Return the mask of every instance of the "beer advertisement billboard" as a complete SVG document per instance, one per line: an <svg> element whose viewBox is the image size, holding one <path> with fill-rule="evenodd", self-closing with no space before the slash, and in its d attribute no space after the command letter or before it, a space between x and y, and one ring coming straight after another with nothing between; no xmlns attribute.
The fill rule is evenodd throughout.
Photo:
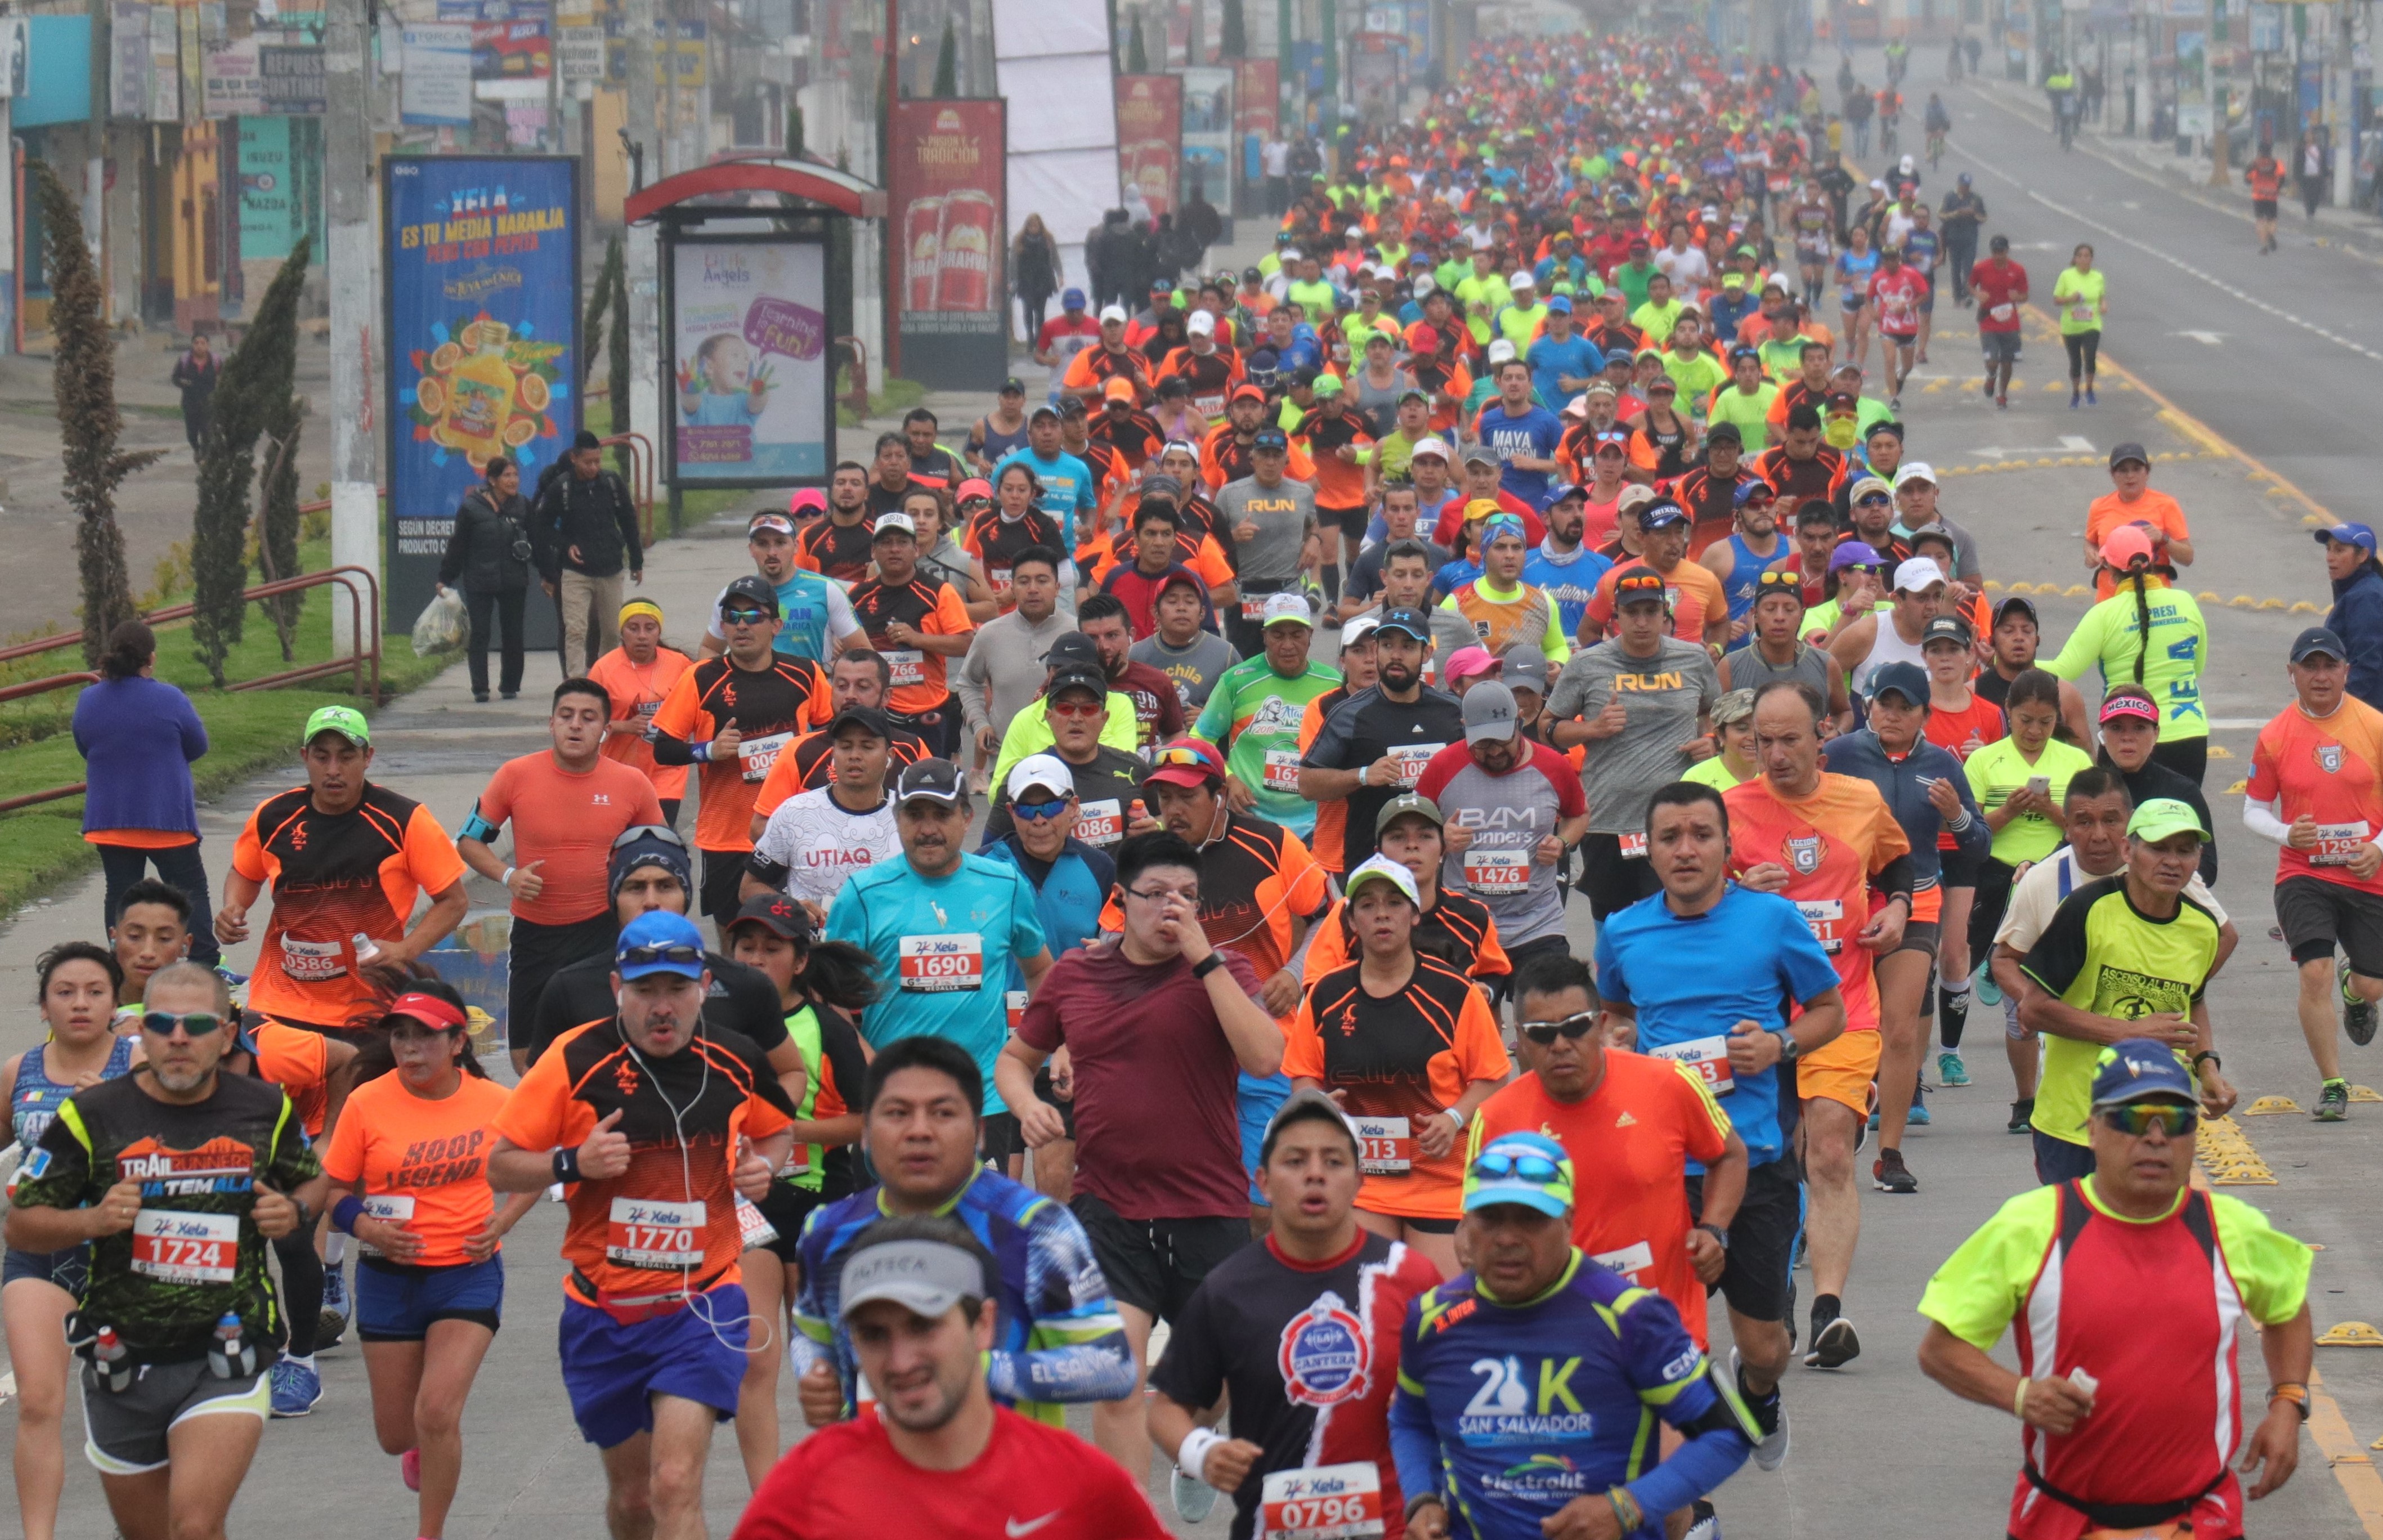
<svg viewBox="0 0 2383 1540"><path fill-rule="evenodd" d="M668 248L664 335L671 374L672 431L663 470L679 485L763 487L824 483L828 474L833 414L825 248L817 238L678 237Z"/></svg>
<svg viewBox="0 0 2383 1540"><path fill-rule="evenodd" d="M1136 190L1151 218L1178 209L1182 146L1183 80L1177 75L1120 75L1116 78L1116 113L1120 176L1127 188L1130 208Z"/></svg>
<svg viewBox="0 0 2383 1540"><path fill-rule="evenodd" d="M999 99L910 99L895 104L891 128L890 216L895 255L894 284L901 376L936 388L992 390L1008 372L1005 258L1006 103Z"/></svg>

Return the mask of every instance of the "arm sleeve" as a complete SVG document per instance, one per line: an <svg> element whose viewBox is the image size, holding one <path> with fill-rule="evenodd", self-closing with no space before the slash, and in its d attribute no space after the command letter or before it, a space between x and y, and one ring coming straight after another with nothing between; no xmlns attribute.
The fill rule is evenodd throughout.
<svg viewBox="0 0 2383 1540"><path fill-rule="evenodd" d="M846 1416L851 1414L853 1385L838 1346L835 1330L821 1291L821 1281L828 1273L825 1238L812 1233L826 1212L825 1207L814 1209L806 1220L797 1250L801 1258L800 1285L792 1305L794 1329L788 1338L790 1368L797 1379L823 1361L835 1368L844 1391Z"/></svg>
<svg viewBox="0 0 2383 1540"><path fill-rule="evenodd" d="M2278 815L2279 801L2258 801L2246 798L2243 808L2242 822L2252 832L2280 845L2288 841L2290 827Z"/></svg>
<svg viewBox="0 0 2383 1540"><path fill-rule="evenodd" d="M1402 1334L1404 1348L1388 1415L1389 1442L1401 1492L1409 1502L1425 1494L1444 1494L1443 1469L1438 1439L1422 1381L1410 1372L1420 1355L1419 1300L1410 1304Z"/></svg>
<svg viewBox="0 0 2383 1540"><path fill-rule="evenodd" d="M989 1356L987 1381L994 1393L1016 1399L1058 1402L1114 1400L1132 1393L1135 1369L1120 1316L1087 1237L1073 1214L1055 1202L1039 1207L1027 1223L1029 1299L1033 1314L1025 1350L994 1349Z"/></svg>

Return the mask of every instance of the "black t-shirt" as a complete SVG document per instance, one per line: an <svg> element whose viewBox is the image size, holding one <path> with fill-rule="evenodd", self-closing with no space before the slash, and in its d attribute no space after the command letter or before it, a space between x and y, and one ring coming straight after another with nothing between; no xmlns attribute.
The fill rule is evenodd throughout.
<svg viewBox="0 0 2383 1540"><path fill-rule="evenodd" d="M827 729L820 729L797 738L785 752L792 757L795 773L800 791L817 790L828 786L833 781L833 739ZM889 782L907 765L932 756L930 748L919 735L895 728L889 741L890 757Z"/></svg>
<svg viewBox="0 0 2383 1540"><path fill-rule="evenodd" d="M1494 920L1485 903L1472 894L1442 889L1432 909L1418 918L1411 938L1417 953L1435 956L1459 972L1478 979L1510 973L1511 964L1495 963L1485 970L1481 964L1483 948L1494 930ZM1344 903L1338 911L1343 955L1353 959L1361 955L1361 943Z"/></svg>
<svg viewBox="0 0 2383 1540"><path fill-rule="evenodd" d="M1302 761L1304 766L1353 771L1373 764L1387 753L1398 756L1401 770L1395 784L1361 786L1348 795L1342 871L1352 870L1376 850L1375 821L1383 805L1414 786L1433 753L1463 740L1463 708L1455 696L1424 685L1414 702L1391 701L1377 686L1357 693L1330 712Z"/></svg>
<svg viewBox="0 0 2383 1540"><path fill-rule="evenodd" d="M1099 744L1089 765L1068 765L1080 806L1074 837L1093 849L1112 853L1121 844L1133 804L1142 797L1142 778L1150 768L1137 756ZM980 848L988 848L1010 833L1015 827L1006 783L996 788Z"/></svg>
<svg viewBox="0 0 2383 1540"><path fill-rule="evenodd" d="M2214 836L2203 842L2199 870L2205 883L2215 883L2217 872L2217 849L2211 812L2199 783L2153 758L2131 773L2121 772L2133 805L2138 807L2153 798L2168 798L2185 802L2197 814L2203 829ZM2105 748L2097 756L2097 763L2106 769L2117 770Z"/></svg>
<svg viewBox="0 0 2383 1540"><path fill-rule="evenodd" d="M1343 593L1369 602L1381 596L1384 585L1382 574L1389 546L1399 542L1384 540L1364 548L1343 582ZM1435 573L1455 557L1444 548L1425 540L1431 570ZM1423 540L1420 535L1412 537Z"/></svg>
<svg viewBox="0 0 2383 1540"><path fill-rule="evenodd" d="M1393 1386L1398 1338L1409 1302L1438 1282L1434 1267L1417 1252L1378 1236L1364 1233L1349 1251L1321 1265L1290 1262L1268 1239L1243 1248L1211 1270L1176 1323L1164 1356L1149 1375L1152 1386L1184 1408L1207 1409L1229 1393L1233 1435L1258 1444L1265 1451L1233 1496L1236 1506L1231 1540L1252 1540L1266 1475L1281 1471L1366 1460L1378 1465L1386 1513L1403 1508L1388 1441L1387 1407Z"/></svg>
<svg viewBox="0 0 2383 1540"><path fill-rule="evenodd" d="M901 487L889 490L873 476L868 484L865 505L870 521L886 512L899 511L910 491L916 484L907 479Z"/></svg>
<svg viewBox="0 0 2383 1540"><path fill-rule="evenodd" d="M765 1056L789 1040L776 989L764 974L716 953L704 954L712 979L702 1014L706 1029L736 1032L756 1045ZM611 957L600 955L564 967L550 978L538 1000L528 1032L517 1041L533 1064L559 1037L582 1025L612 1017L619 1008L611 985Z"/></svg>
<svg viewBox="0 0 2383 1540"><path fill-rule="evenodd" d="M1016 522L1005 521L997 511L980 516L971 526L964 545L982 561L988 584L999 593L1010 585L1009 573L1015 561L1031 548L1043 548L1064 561L1069 554L1059 521L1038 509L1031 508Z"/></svg>
<svg viewBox="0 0 2383 1540"><path fill-rule="evenodd" d="M875 482L871 481L871 500L860 521L849 525L837 524L833 514L802 526L796 536L797 550L822 574L850 584L864 580L870 563L873 536L871 525L876 513L884 511L874 505ZM899 507L898 497L893 506Z"/></svg>

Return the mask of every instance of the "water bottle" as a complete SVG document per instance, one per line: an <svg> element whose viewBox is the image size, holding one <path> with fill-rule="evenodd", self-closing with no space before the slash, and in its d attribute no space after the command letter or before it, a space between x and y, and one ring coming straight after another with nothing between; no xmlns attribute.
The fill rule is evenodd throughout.
<svg viewBox="0 0 2383 1540"><path fill-rule="evenodd" d="M127 1361L128 1350L117 1337L111 1324L100 1328L95 1340L93 1360L99 1375L112 1392L122 1392L130 1386L133 1370Z"/></svg>
<svg viewBox="0 0 2383 1540"><path fill-rule="evenodd" d="M352 945L356 965L361 967L377 960L381 955L377 943L367 933L359 931L352 935Z"/></svg>
<svg viewBox="0 0 2383 1540"><path fill-rule="evenodd" d="M210 1372L219 1378L245 1378L255 1373L254 1350L244 1342L242 1324L236 1313L228 1312L219 1318L208 1357Z"/></svg>

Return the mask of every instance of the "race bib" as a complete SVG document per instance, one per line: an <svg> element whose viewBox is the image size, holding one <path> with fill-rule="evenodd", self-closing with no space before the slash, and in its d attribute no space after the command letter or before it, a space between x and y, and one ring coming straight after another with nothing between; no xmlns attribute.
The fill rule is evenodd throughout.
<svg viewBox="0 0 2383 1540"><path fill-rule="evenodd" d="M997 598L1006 595L1012 586L1011 568L1006 566L988 568L987 576L989 583Z"/></svg>
<svg viewBox="0 0 2383 1540"><path fill-rule="evenodd" d="M1530 852L1522 850L1485 850L1475 845L1463 853L1463 868L1466 883L1475 893L1488 894L1514 894L1528 891L1531 874Z"/></svg>
<svg viewBox="0 0 2383 1540"><path fill-rule="evenodd" d="M2015 315L2015 305L2006 302L1990 307L1989 317L1997 321L2007 321Z"/></svg>
<svg viewBox="0 0 2383 1540"><path fill-rule="evenodd" d="M1211 420L1224 416L1225 399L1221 394L1194 396L1192 400L1195 408L1204 415Z"/></svg>
<svg viewBox="0 0 2383 1540"><path fill-rule="evenodd" d="M983 946L980 933L905 936L899 940L897 966L901 990L909 992L941 992L980 990L984 982Z"/></svg>
<svg viewBox="0 0 2383 1540"><path fill-rule="evenodd" d="M641 701L635 706L633 714L643 719L650 719L657 712L661 702L658 699L650 701Z"/></svg>
<svg viewBox="0 0 2383 1540"><path fill-rule="evenodd" d="M1361 1144L1361 1171L1366 1175L1404 1176L1411 1172L1416 1148L1407 1117L1353 1117L1352 1121Z"/></svg>
<svg viewBox="0 0 2383 1540"><path fill-rule="evenodd" d="M1020 990L1005 991L1005 1006L1006 1025L1009 1030L1015 1032L1019 1029L1029 999L1028 992Z"/></svg>
<svg viewBox="0 0 2383 1540"><path fill-rule="evenodd" d="M1361 1540L1384 1534L1379 1471L1372 1461L1359 1461L1308 1469L1278 1471L1264 1477L1258 1534L1265 1540Z"/></svg>
<svg viewBox="0 0 2383 1540"><path fill-rule="evenodd" d="M1124 835L1124 816L1119 799L1113 797L1104 800L1080 804L1078 817L1073 832L1075 837L1088 845L1105 846L1117 843Z"/></svg>
<svg viewBox="0 0 2383 1540"><path fill-rule="evenodd" d="M1724 1095L1734 1091L1734 1078L1727 1054L1727 1038L1722 1034L1685 1041L1645 1049L1650 1055L1674 1061L1692 1068L1714 1095Z"/></svg>
<svg viewBox="0 0 2383 1540"><path fill-rule="evenodd" d="M623 1266L653 1269L682 1269L700 1266L705 1259L706 1204L699 1201L674 1202L621 1197L611 1200L609 1214L606 1257L610 1261Z"/></svg>
<svg viewBox="0 0 2383 1540"><path fill-rule="evenodd" d="M757 1206L740 1194L735 1199L735 1208L740 1233L740 1250L748 1250L768 1245L779 1238L779 1232Z"/></svg>
<svg viewBox="0 0 2383 1540"><path fill-rule="evenodd" d="M282 955L281 967L287 977L302 982L319 982L344 977L348 970L343 959L342 943L337 941L322 942L302 941L285 934L280 941Z"/></svg>
<svg viewBox="0 0 2383 1540"><path fill-rule="evenodd" d="M1644 831L1619 833L1617 841L1621 856L1625 859L1646 859L1648 855L1648 837Z"/></svg>
<svg viewBox="0 0 2383 1540"><path fill-rule="evenodd" d="M186 1285L228 1284L234 1281L238 1258L239 1218L236 1214L201 1214L143 1208L136 1214L132 1232L132 1271L164 1283Z"/></svg>
<svg viewBox="0 0 2383 1540"><path fill-rule="evenodd" d="M1826 953L1834 955L1841 951L1843 943L1844 906L1842 900L1796 900L1797 908Z"/></svg>
<svg viewBox="0 0 2383 1540"><path fill-rule="evenodd" d="M1257 622L1262 621L1266 605L1270 595L1245 596L1241 600L1241 618L1246 622Z"/></svg>
<svg viewBox="0 0 2383 1540"><path fill-rule="evenodd" d="M2090 303L2080 302L2069 305L2068 315L2070 319L2079 322L2088 322L2093 319L2093 308Z"/></svg>
<svg viewBox="0 0 2383 1540"><path fill-rule="evenodd" d="M2361 821L2342 824L2319 824L2315 827L2317 842L2309 854L2310 864L2320 866L2346 866L2355 859L2360 850L2367 842L2370 832L2366 824Z"/></svg>
<svg viewBox="0 0 2383 1540"><path fill-rule="evenodd" d="M889 684L891 687L918 686L926 684L925 653L919 649L881 650L880 655L887 663L890 673Z"/></svg>
<svg viewBox="0 0 2383 1540"><path fill-rule="evenodd" d="M1448 745L1442 743L1395 745L1388 752L1395 763L1401 789L1412 789L1417 782L1432 758Z"/></svg>
<svg viewBox="0 0 2383 1540"><path fill-rule="evenodd" d="M375 1219L401 1226L414 1216L416 1198L409 1194L381 1194L365 1196L363 1200L364 1215ZM359 1239L361 1252L370 1255L380 1255L379 1249Z"/></svg>
<svg viewBox="0 0 2383 1540"><path fill-rule="evenodd" d="M1301 753L1296 750L1266 750L1264 757L1263 784L1266 790L1297 795Z"/></svg>
<svg viewBox="0 0 2383 1540"><path fill-rule="evenodd" d="M759 782L765 780L777 757L792 741L794 734L788 732L741 739L737 750L742 768L741 778L744 782Z"/></svg>
<svg viewBox="0 0 2383 1540"><path fill-rule="evenodd" d="M1650 1245L1643 1240L1628 1247L1592 1255L1590 1260L1638 1286L1642 1281L1639 1275L1654 1265Z"/></svg>

